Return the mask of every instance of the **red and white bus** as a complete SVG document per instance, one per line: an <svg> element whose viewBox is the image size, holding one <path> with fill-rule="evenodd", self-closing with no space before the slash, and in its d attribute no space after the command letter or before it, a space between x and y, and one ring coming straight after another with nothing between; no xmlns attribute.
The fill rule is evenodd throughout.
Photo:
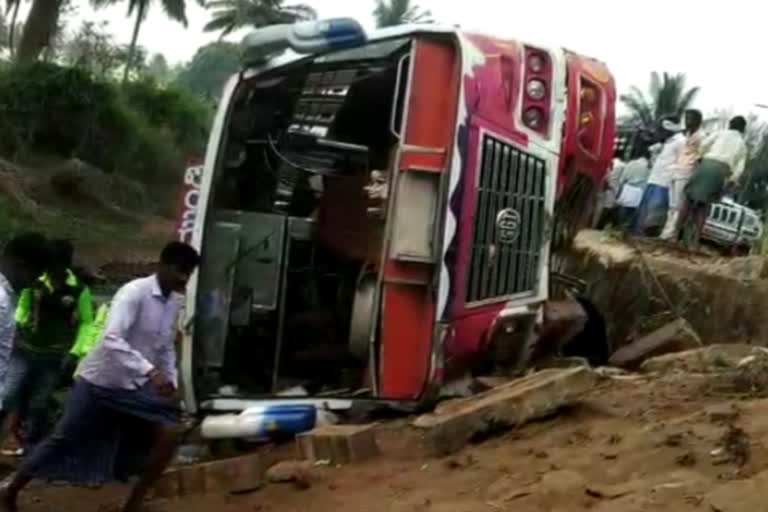
<svg viewBox="0 0 768 512"><path fill-rule="evenodd" d="M215 120L204 163L193 243L202 250L202 265L189 290L183 368L187 403L204 413L241 411L265 398L284 399L287 392L343 408L360 399L413 407L425 402L446 382L486 356L498 331L525 350L548 294L553 238L563 246L581 225L610 162L613 150L615 89L612 77L601 63L562 49L428 25L403 26L366 34L350 19L265 28L245 38L244 69L228 82Z"/></svg>

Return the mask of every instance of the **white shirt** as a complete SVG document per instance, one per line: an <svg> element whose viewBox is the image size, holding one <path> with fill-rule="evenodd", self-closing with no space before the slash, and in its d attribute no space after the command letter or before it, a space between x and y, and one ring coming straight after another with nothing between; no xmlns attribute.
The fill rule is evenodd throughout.
<svg viewBox="0 0 768 512"><path fill-rule="evenodd" d="M621 177L620 187L626 184L627 185L644 188L647 182L650 172L648 159L641 157L631 161L625 167Z"/></svg>
<svg viewBox="0 0 768 512"><path fill-rule="evenodd" d="M16 328L15 319L16 299L14 290L7 279L0 273L0 387L4 384L9 361L15 338Z"/></svg>
<svg viewBox="0 0 768 512"><path fill-rule="evenodd" d="M647 183L663 187L669 187L671 176L671 167L678 159L686 143L686 138L681 132L674 135L664 143L660 153L655 161Z"/></svg>
<svg viewBox="0 0 768 512"><path fill-rule="evenodd" d="M623 172L625 168L625 163L618 159L613 160L612 168L607 178L607 189L604 193L604 205L606 208L610 208L614 206L620 191L620 183Z"/></svg>
<svg viewBox="0 0 768 512"><path fill-rule="evenodd" d="M702 142L702 159L716 160L729 166L731 173L730 179L734 181L743 173L747 157L747 150L743 135L739 132L734 130L724 130L710 135Z"/></svg>
<svg viewBox="0 0 768 512"><path fill-rule="evenodd" d="M148 374L156 368L177 386L176 352L174 343L178 316L182 305L181 295L174 293L165 298L155 275L132 281L122 287L112 301L105 331L102 340L83 361L79 376L91 383L105 388L136 389L148 382Z"/></svg>

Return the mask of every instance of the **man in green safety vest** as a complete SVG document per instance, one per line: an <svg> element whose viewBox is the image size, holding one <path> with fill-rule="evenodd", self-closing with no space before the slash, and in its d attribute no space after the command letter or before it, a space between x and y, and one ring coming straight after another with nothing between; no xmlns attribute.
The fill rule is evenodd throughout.
<svg viewBox="0 0 768 512"><path fill-rule="evenodd" d="M90 290L71 270L73 251L72 244L64 239L52 242L53 261L48 270L38 280L35 286L23 290L19 298L16 315L19 336L11 356L3 400L3 412L12 414L12 430L19 434L25 448L34 445L44 437L50 424L49 411L50 399L61 383L63 372L70 375L73 369L71 363L79 353L86 353L93 343L93 308Z"/></svg>
<svg viewBox="0 0 768 512"><path fill-rule="evenodd" d="M69 353L72 358L79 363L98 344L102 336L108 318L110 303L108 302L101 305L98 309L92 323L88 325L83 333L78 335L75 343Z"/></svg>

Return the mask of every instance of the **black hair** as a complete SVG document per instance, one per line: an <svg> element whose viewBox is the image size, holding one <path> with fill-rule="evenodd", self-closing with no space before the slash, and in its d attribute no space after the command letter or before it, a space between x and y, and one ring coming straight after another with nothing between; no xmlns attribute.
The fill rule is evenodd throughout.
<svg viewBox="0 0 768 512"><path fill-rule="evenodd" d="M741 133L745 133L746 129L747 123L746 119L742 116L736 116L730 120L729 125L729 129L741 132Z"/></svg>
<svg viewBox="0 0 768 512"><path fill-rule="evenodd" d="M646 143L637 143L633 149L632 154L632 160L643 158L650 160L651 155L650 154L650 146Z"/></svg>
<svg viewBox="0 0 768 512"><path fill-rule="evenodd" d="M160 263L166 265L173 265L187 273L191 273L199 265L200 257L197 251L192 247L184 242L174 241L166 245L161 254Z"/></svg>
<svg viewBox="0 0 768 512"><path fill-rule="evenodd" d="M73 259L74 251L73 245L69 240L63 239L56 239L51 242L51 256L53 260L51 263L55 265L71 267Z"/></svg>
<svg viewBox="0 0 768 512"><path fill-rule="evenodd" d="M690 116L697 125L699 126L702 124L703 120L703 115L701 111L696 109L687 109L685 112L686 116Z"/></svg>
<svg viewBox="0 0 768 512"><path fill-rule="evenodd" d="M3 253L4 258L18 262L27 265L37 274L42 274L49 264L51 257L51 249L48 241L42 234L35 232L29 232L17 236L11 239L5 246Z"/></svg>

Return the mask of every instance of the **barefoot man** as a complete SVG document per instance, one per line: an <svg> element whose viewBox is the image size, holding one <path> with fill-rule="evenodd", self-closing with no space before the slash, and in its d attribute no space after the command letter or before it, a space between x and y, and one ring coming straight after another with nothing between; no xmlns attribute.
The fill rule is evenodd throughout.
<svg viewBox="0 0 768 512"><path fill-rule="evenodd" d="M84 359L67 408L52 436L39 444L23 462L5 492L0 510L15 511L18 494L33 478L49 479L94 484L126 479L137 474L139 478L124 507L125 512L138 512L148 491L168 465L174 453L179 413L176 361L174 342L181 297L190 275L199 263L198 253L191 247L180 242L170 242L162 252L157 274L129 282L120 289L113 300L102 342Z"/></svg>

